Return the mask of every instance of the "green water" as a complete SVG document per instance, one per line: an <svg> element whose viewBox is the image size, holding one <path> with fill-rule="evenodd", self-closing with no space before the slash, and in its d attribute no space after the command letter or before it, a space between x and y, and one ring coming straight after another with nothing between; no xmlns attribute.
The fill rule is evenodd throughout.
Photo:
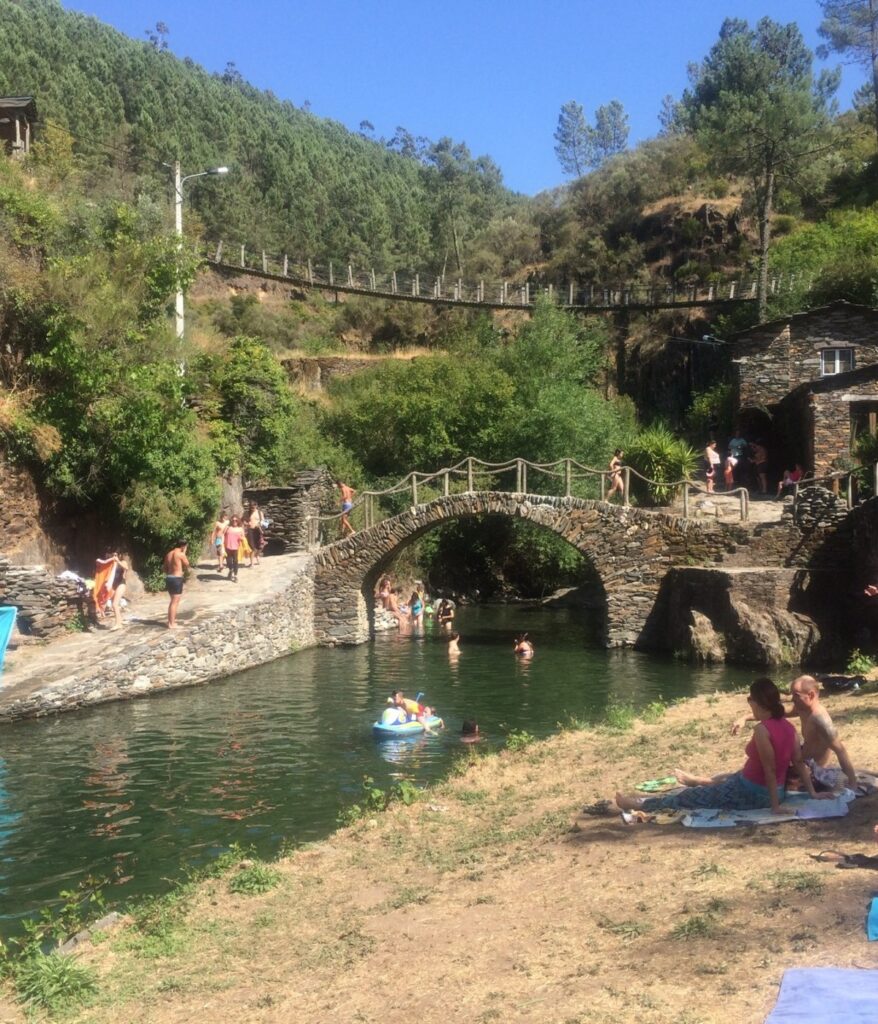
<svg viewBox="0 0 878 1024"><path fill-rule="evenodd" d="M418 638L386 634L361 647L309 650L203 687L0 728L0 932L91 876L115 876L105 893L113 901L162 890L189 865L199 865L236 842L270 856L285 839L296 843L321 837L333 830L340 807L355 800L365 774L384 787L402 776L422 784L442 776L462 749L459 734L464 717L478 720L487 746L502 744L507 731L521 728L539 736L549 735L567 715L599 719L610 700L643 705L658 697L673 698L747 682L742 670L700 669L631 652L609 652L589 646L582 612L506 608L462 609L456 624L463 636L459 658L452 662L436 630ZM441 736L376 743L370 729L391 689L399 687L411 696L422 690L449 725ZM533 661L517 660L511 649L514 634L527 630L537 645Z"/></svg>

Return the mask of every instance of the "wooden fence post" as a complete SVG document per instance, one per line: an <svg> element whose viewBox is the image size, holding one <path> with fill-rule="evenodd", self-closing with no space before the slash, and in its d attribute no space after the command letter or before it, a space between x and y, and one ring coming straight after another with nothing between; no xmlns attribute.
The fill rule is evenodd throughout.
<svg viewBox="0 0 878 1024"><path fill-rule="evenodd" d="M413 473L412 476L411 487L412 485L412 502L415 507L418 503L418 490L417 473Z"/></svg>
<svg viewBox="0 0 878 1024"><path fill-rule="evenodd" d="M569 285L568 298L568 305L572 306L574 303L574 285L571 281Z"/></svg>
<svg viewBox="0 0 878 1024"><path fill-rule="evenodd" d="M268 265L266 252L263 249L262 254L262 267L263 273L268 273Z"/></svg>
<svg viewBox="0 0 878 1024"><path fill-rule="evenodd" d="M624 489L623 500L623 506L628 508L629 504L630 480L630 467L625 466L623 469L623 485Z"/></svg>
<svg viewBox="0 0 878 1024"><path fill-rule="evenodd" d="M688 484L685 480L682 485L682 492L683 518L689 518L689 497Z"/></svg>
<svg viewBox="0 0 878 1024"><path fill-rule="evenodd" d="M473 492L473 461L472 457L468 457L466 461L467 463L467 488L468 492Z"/></svg>
<svg viewBox="0 0 878 1024"><path fill-rule="evenodd" d="M420 296L419 274L416 272L413 282L412 286L413 290L413 295Z"/></svg>
<svg viewBox="0 0 878 1024"><path fill-rule="evenodd" d="M397 294L398 290L397 272L394 270L392 273L391 286L391 290L392 294Z"/></svg>
<svg viewBox="0 0 878 1024"><path fill-rule="evenodd" d="M450 493L450 475L447 469L443 475L443 495L447 497Z"/></svg>
<svg viewBox="0 0 878 1024"><path fill-rule="evenodd" d="M519 457L516 461L516 493L523 493L522 478L523 480L522 472L523 468L522 461Z"/></svg>
<svg viewBox="0 0 878 1024"><path fill-rule="evenodd" d="M602 471L600 475L601 479L601 485L600 489L601 495L601 501L606 501L606 473Z"/></svg>
<svg viewBox="0 0 878 1024"><path fill-rule="evenodd" d="M312 261L309 257L307 266L308 270L309 283L313 286L314 282L314 277Z"/></svg>
<svg viewBox="0 0 878 1024"><path fill-rule="evenodd" d="M219 263L222 261L223 249L223 242L224 241L220 240L217 246L215 258L215 262Z"/></svg>
<svg viewBox="0 0 878 1024"><path fill-rule="evenodd" d="M527 466L526 462L522 460L521 465L521 493L527 493L528 487L527 470Z"/></svg>
<svg viewBox="0 0 878 1024"><path fill-rule="evenodd" d="M245 265L245 246L242 244L240 247L240 264L243 269Z"/></svg>
<svg viewBox="0 0 878 1024"><path fill-rule="evenodd" d="M371 291L377 291L376 284L376 277L375 272L373 267L370 271L370 275Z"/></svg>
<svg viewBox="0 0 878 1024"><path fill-rule="evenodd" d="M571 481L572 472L571 461L569 458L564 460L565 462L565 497L571 497L571 487L572 479Z"/></svg>
<svg viewBox="0 0 878 1024"><path fill-rule="evenodd" d="M288 277L289 276L288 272L289 266L288 256L285 252L283 262L283 277Z"/></svg>
<svg viewBox="0 0 878 1024"><path fill-rule="evenodd" d="M329 263L329 284L334 286L334 279L333 264L331 260Z"/></svg>
<svg viewBox="0 0 878 1024"><path fill-rule="evenodd" d="M348 264L347 270L348 272L348 286L353 287L354 285L352 269L352 265Z"/></svg>

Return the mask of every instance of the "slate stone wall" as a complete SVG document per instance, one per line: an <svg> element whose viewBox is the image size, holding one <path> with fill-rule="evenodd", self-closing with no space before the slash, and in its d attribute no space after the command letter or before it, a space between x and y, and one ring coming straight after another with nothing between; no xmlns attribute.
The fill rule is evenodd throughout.
<svg viewBox="0 0 878 1024"><path fill-rule="evenodd" d="M70 675L1 708L0 722L40 716L207 682L316 644L313 628L314 605L313 562L304 557L278 591L258 594L251 603L207 617L177 631L145 631L136 643L129 632L114 654L102 654L98 661L72 666Z"/></svg>
<svg viewBox="0 0 878 1024"><path fill-rule="evenodd" d="M855 367L878 363L878 319L874 311L840 302L821 310L800 314L753 329L735 339L733 351L737 369L739 406L774 406L798 385L820 378L820 350L827 348L855 348Z"/></svg>
<svg viewBox="0 0 878 1024"><path fill-rule="evenodd" d="M47 640L57 638L67 633L73 620L86 611L84 597L80 595L76 582L60 579L43 566L26 566L12 565L5 557L0 557L0 605L15 606L17 610L17 626L21 634Z"/></svg>
<svg viewBox="0 0 878 1024"><path fill-rule="evenodd" d="M265 533L269 553L276 554L309 550L309 520L333 506L333 479L324 467L300 473L289 487L246 488L243 493L244 503L257 502L263 514L271 523Z"/></svg>

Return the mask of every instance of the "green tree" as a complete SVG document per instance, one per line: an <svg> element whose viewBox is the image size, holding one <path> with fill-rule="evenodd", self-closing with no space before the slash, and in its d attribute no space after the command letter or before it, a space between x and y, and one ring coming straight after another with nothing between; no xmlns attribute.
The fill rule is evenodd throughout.
<svg viewBox="0 0 878 1024"><path fill-rule="evenodd" d="M572 100L562 105L554 135L556 141L555 152L564 173L570 176L581 177L594 162L594 147L593 130L585 118L583 106Z"/></svg>
<svg viewBox="0 0 878 1024"><path fill-rule="evenodd" d="M869 82L863 96L870 103L874 130L878 138L878 0L819 0L824 17L817 31L827 41L817 48L817 54L822 58L833 52L843 55L851 61L864 67L869 77Z"/></svg>
<svg viewBox="0 0 878 1024"><path fill-rule="evenodd" d="M749 183L757 220L759 240L758 304L760 320L765 317L768 298L768 261L772 214L779 182L795 185L806 164L827 151L828 100L838 83L838 76L823 75L816 83L812 71L812 56L795 24L781 25L765 17L752 29L741 19L727 19L722 26L719 39L703 62L691 69L692 84L682 99L689 123L722 171L744 177Z"/></svg>
<svg viewBox="0 0 878 1024"><path fill-rule="evenodd" d="M595 114L595 125L593 134L595 155L595 165L599 166L607 159L625 150L627 146L629 130L628 118L623 106L619 100L612 100L609 104L598 107Z"/></svg>

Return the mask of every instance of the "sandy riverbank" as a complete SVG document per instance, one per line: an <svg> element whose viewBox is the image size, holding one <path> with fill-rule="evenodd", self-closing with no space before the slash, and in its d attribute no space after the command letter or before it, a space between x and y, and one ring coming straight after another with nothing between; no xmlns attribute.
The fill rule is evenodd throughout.
<svg viewBox="0 0 878 1024"><path fill-rule="evenodd" d="M618 817L583 816L581 806L680 764L699 772L739 765L743 743L727 730L743 705L741 696L701 697L669 709L653 724L636 723L627 731L568 731L546 742L489 758L462 747L462 771L410 806L396 805L276 864L280 884L262 895L230 893L231 875L202 884L182 909L163 912L148 925L128 925L82 953L101 978L97 1003L73 1018L83 1024L123 1021L156 1024L189 1021L285 1022L473 1021L583 1022L637 1021L646 1024L756 1024L772 1006L784 967L815 965L878 967L878 950L864 939L863 918L878 876L865 870L842 871L807 856L827 848L871 852L870 832L878 816L878 797L859 799L848 818L709 831L655 825L625 826ZM828 702L857 766L878 768L878 696L834 696Z"/></svg>

